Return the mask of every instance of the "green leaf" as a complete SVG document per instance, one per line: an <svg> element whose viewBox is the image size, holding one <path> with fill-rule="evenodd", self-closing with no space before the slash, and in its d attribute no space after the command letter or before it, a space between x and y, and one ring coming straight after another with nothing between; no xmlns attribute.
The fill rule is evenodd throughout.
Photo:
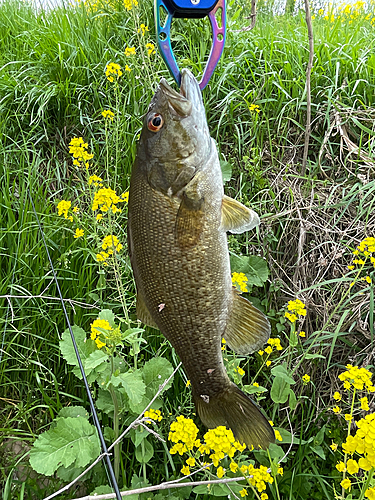
<svg viewBox="0 0 375 500"><path fill-rule="evenodd" d="M317 446L311 446L311 450L315 453L321 458L324 460L326 459L326 457L323 448L319 445Z"/></svg>
<svg viewBox="0 0 375 500"><path fill-rule="evenodd" d="M142 374L140 370L137 370L133 372L129 371L125 373L118 376L124 389L129 399L130 406L139 404L141 402L146 391L146 386L142 379Z"/></svg>
<svg viewBox="0 0 375 500"><path fill-rule="evenodd" d="M248 279L247 286L256 286L260 287L267 281L269 273L268 267L266 261L262 258L258 256L237 256L232 254L230 257L231 271L233 272L244 273Z"/></svg>
<svg viewBox="0 0 375 500"><path fill-rule="evenodd" d="M276 377L278 377L284 380L287 384L291 385L295 384L295 383L294 379L290 376L287 369L285 365L277 365L271 369L271 373Z"/></svg>
<svg viewBox="0 0 375 500"><path fill-rule="evenodd" d="M70 417L75 418L79 417L83 417L87 419L89 418L89 414L85 409L84 407L80 406L70 406L72 407L68 407L62 408L58 414L58 417L65 418Z"/></svg>
<svg viewBox="0 0 375 500"><path fill-rule="evenodd" d="M246 385L242 387L244 388L243 389L246 393L251 394L258 393L267 392L269 391L265 388L261 386L255 387L257 386L250 385Z"/></svg>
<svg viewBox="0 0 375 500"><path fill-rule="evenodd" d="M288 398L290 390L290 386L283 378L279 377L275 377L275 378L272 385L270 394L272 399L275 403L282 403L282 404L286 402Z"/></svg>
<svg viewBox="0 0 375 500"><path fill-rule="evenodd" d="M317 353L313 354L308 353L305 355L305 359L307 360L314 359L326 359L326 357L322 355Z"/></svg>
<svg viewBox="0 0 375 500"><path fill-rule="evenodd" d="M274 462L279 463L281 458L282 458L285 456L285 452L282 447L275 443L271 443L269 446L269 450L271 458Z"/></svg>
<svg viewBox="0 0 375 500"><path fill-rule="evenodd" d="M154 450L153 446L149 441L145 440L143 442L143 450L142 448L142 444L139 445L135 450L135 456L138 462L142 464L144 463L148 463L150 461L154 454Z"/></svg>
<svg viewBox="0 0 375 500"><path fill-rule="evenodd" d="M220 159L220 164L222 175L223 180L223 184L231 180L232 176L232 167L229 161L223 160Z"/></svg>
<svg viewBox="0 0 375 500"><path fill-rule="evenodd" d="M294 392L291 388L290 390L289 395L289 405L291 410L293 410L295 409L297 405L297 400Z"/></svg>
<svg viewBox="0 0 375 500"><path fill-rule="evenodd" d="M159 389L159 387L173 372L173 367L169 361L165 358L161 357L155 357L145 363L143 369L143 379L146 385L147 389L147 393L152 397L156 394ZM172 384L173 380L172 378L164 389L168 389Z"/></svg>
<svg viewBox="0 0 375 500"><path fill-rule="evenodd" d="M76 467L83 467L100 455L100 446L95 427L88 422L86 418L82 417L59 418L55 427L45 432L38 437L33 446L30 453L30 465L38 473L50 476L62 465L67 468L72 465Z"/></svg>
<svg viewBox="0 0 375 500"><path fill-rule="evenodd" d="M130 435L131 439L135 447L138 447L140 444L150 433L145 429L141 426L136 427L138 428L132 429L131 428Z"/></svg>
<svg viewBox="0 0 375 500"><path fill-rule="evenodd" d="M87 376L93 370L103 363L107 363L109 357L104 351L97 349L95 351L91 353L84 363L84 367Z"/></svg>
<svg viewBox="0 0 375 500"><path fill-rule="evenodd" d="M79 327L74 325L72 329L78 349L82 362L86 361L90 354L97 349L95 342L90 339L87 339L86 333L83 329ZM62 355L68 364L73 365L77 367L79 366L71 338L70 333L68 328L62 333L62 339L59 344L60 350Z"/></svg>
<svg viewBox="0 0 375 500"><path fill-rule="evenodd" d="M100 312L98 317L101 319L108 321L108 322L112 328L116 328L117 326L115 322L115 316L112 310L108 309L105 309Z"/></svg>

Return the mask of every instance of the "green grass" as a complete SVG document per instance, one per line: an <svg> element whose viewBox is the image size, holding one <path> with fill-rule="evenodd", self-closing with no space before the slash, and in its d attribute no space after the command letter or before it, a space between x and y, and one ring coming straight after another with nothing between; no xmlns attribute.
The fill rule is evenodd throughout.
<svg viewBox="0 0 375 500"><path fill-rule="evenodd" d="M271 277L263 288L253 288L252 295L272 319L273 332L287 346L288 329L282 318L286 302L298 296L308 305L308 315L303 328L308 334L303 348L325 357L307 360L302 351L294 352L293 359L282 353L275 363L287 362L296 372L299 406L289 414L294 433L306 441L292 448L279 488L284 499L333 498L332 481L340 476L334 468L336 459L329 447L331 439L340 440L340 422L329 409L332 393L340 387L336 376L348 362L372 367L371 348L374 336L373 286L359 287L345 296L354 273L347 275L353 249L367 236L375 236L374 205L374 159L375 31L370 19L360 16L352 24L336 18L333 23L318 15L314 22L315 59L312 75L312 131L306 176L300 176L306 114L305 74L308 57L307 31L303 14L274 16L261 13L253 31L241 31L248 23L248 7L230 2L228 10L228 32L225 52L207 89L203 93L211 134L216 139L222 157L232 168L232 179L225 185L228 194L252 205L264 218L258 233L230 239L230 249L237 254L258 254L266 258ZM59 353L58 342L65 323L28 195L30 188L65 298L71 301L68 308L71 321L87 329L100 308L111 308L120 316L121 306L111 273L98 273L92 238L76 241L68 224L56 215L56 204L60 199L81 200L84 175L73 168L68 146L74 136L84 136L94 154L93 168L121 191L127 190L142 116L162 75L172 81L159 55L146 56L145 43L154 41L152 5L148 1L129 12L120 6L104 6L93 12L81 5L72 10L69 6L39 12L26 4L7 0L0 5L0 221L0 347L0 435L30 443L47 428L62 406L87 403L85 393ZM209 31L207 21L180 20L174 22L174 45L180 63L198 73L209 50ZM190 398L182 372L166 395L165 408L174 415L179 407L191 412ZM141 355L147 360L159 352L176 365L178 359L169 345L152 330L147 332L148 343ZM117 89L105 79L105 67L110 61L130 65L132 72L125 72ZM13 498L43 498L42 488L30 477L26 496L17 480L11 480ZM134 288L127 257L123 257L121 270L126 287L126 299L134 318ZM262 399L261 403L279 427L289 428L288 416L281 406ZM107 135L101 113L104 108L116 112L114 131ZM130 439L124 444L124 465L130 470L137 466ZM338 118L357 148L350 153L337 131ZM0 462L0 484L10 477L13 456ZM244 379L249 384L259 367L259 359L251 357ZM164 471L148 469L152 483L165 480ZM126 240L126 212L118 222L117 231ZM137 55L130 59L124 55L125 46L136 47ZM309 372L314 383L304 387L299 378ZM273 377L264 370L262 384L270 388ZM144 38L137 32L140 22L150 27ZM326 462L316 452L316 446L323 446ZM323 427L320 445L313 441ZM251 111L250 104L258 105L261 112ZM161 446L157 456L165 457Z"/></svg>

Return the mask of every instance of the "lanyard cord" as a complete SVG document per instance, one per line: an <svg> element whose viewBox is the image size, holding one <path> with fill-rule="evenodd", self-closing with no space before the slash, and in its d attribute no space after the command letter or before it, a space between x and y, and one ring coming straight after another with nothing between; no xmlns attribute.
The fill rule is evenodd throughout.
<svg viewBox="0 0 375 500"><path fill-rule="evenodd" d="M66 309L62 294L55 271L45 239L44 233L38 216L35 207L29 187L28 192L34 214L36 218L40 233L43 241L55 282L64 313L65 318L69 329L73 345L77 358L79 366L89 400L92 414L95 425L97 429L103 452L108 468L111 483L116 495L117 500L121 500L121 496L117 482L114 473L110 459L110 455L108 452L102 432L97 414L87 380L82 363L71 325Z"/></svg>

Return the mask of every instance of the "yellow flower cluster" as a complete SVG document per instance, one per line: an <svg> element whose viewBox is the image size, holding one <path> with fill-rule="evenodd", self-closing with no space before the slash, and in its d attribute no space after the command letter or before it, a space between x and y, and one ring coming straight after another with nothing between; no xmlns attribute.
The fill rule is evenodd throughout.
<svg viewBox="0 0 375 500"><path fill-rule="evenodd" d="M248 480L252 486L257 488L258 492L262 492L266 490L266 483L272 484L274 480L270 473L268 471L267 467L263 466L260 466L259 469L255 468L254 466L250 464L246 473L250 476Z"/></svg>
<svg viewBox="0 0 375 500"><path fill-rule="evenodd" d="M149 418L150 418L155 421L161 421L162 419L163 418L161 413L160 410L155 410L151 408L149 410L145 411L144 416L144 417ZM151 423L151 421L147 421L147 423Z"/></svg>
<svg viewBox="0 0 375 500"><path fill-rule="evenodd" d="M68 216L68 212L71 206L71 201L70 201L63 200L59 202L57 206L59 216L64 215L65 219L69 219L69 220L73 221L73 218L70 216Z"/></svg>
<svg viewBox="0 0 375 500"><path fill-rule="evenodd" d="M107 212L111 210L113 214L121 211L121 209L117 207L117 203L122 203L127 201L126 193L120 196L117 196L116 192L110 188L103 187L98 190L95 194L92 206L92 210L95 211L99 209L102 212Z"/></svg>
<svg viewBox="0 0 375 500"><path fill-rule="evenodd" d="M270 345L265 350L266 353L270 354L273 350L274 348L278 351L284 350L283 349L282 345L281 347L280 339L278 338L269 338L267 342ZM269 350L270 349L272 350Z"/></svg>
<svg viewBox="0 0 375 500"><path fill-rule="evenodd" d="M146 25L142 23L140 26L139 30L138 28L138 33L141 33L143 37L145 34L145 32L149 31L148 25L147 27Z"/></svg>
<svg viewBox="0 0 375 500"><path fill-rule="evenodd" d="M297 320L298 316L306 316L306 311L305 304L301 301L298 299L294 300L296 301L289 301L287 307L288 311L287 312L283 315L293 323Z"/></svg>
<svg viewBox="0 0 375 500"><path fill-rule="evenodd" d="M138 4L138 1L136 0L124 0L124 6L128 12L129 11L133 8L131 7L135 6L135 8Z"/></svg>
<svg viewBox="0 0 375 500"><path fill-rule="evenodd" d="M113 122L114 114L112 111L108 110L104 110L102 111L102 115L106 120L107 118L109 119Z"/></svg>
<svg viewBox="0 0 375 500"><path fill-rule="evenodd" d="M197 440L198 431L197 427L192 420L181 415L177 417L176 421L171 423L168 439L174 443L176 443L170 450L171 454L179 453L181 455L186 452L192 450L194 446L198 447L201 445L200 440Z"/></svg>
<svg viewBox="0 0 375 500"><path fill-rule="evenodd" d="M248 279L244 273L240 273L234 272L232 274L232 282L240 292L248 292L246 283L248 282Z"/></svg>
<svg viewBox="0 0 375 500"><path fill-rule="evenodd" d="M99 350L100 349L107 344L105 343L107 342L102 342L99 337L103 334L98 328L99 328L108 332L112 330L112 328L107 320L102 319L98 318L98 319L94 320L92 324L91 325L91 339L94 340Z"/></svg>
<svg viewBox="0 0 375 500"><path fill-rule="evenodd" d="M204 436L205 442L199 448L199 452L208 454L212 451L214 452L208 456L216 467L217 467L221 459L226 455L232 458L237 450L242 451L247 447L241 444L237 441L235 439L232 431L223 426L220 426L214 429L210 429Z"/></svg>
<svg viewBox="0 0 375 500"><path fill-rule="evenodd" d="M258 114L260 113L260 109L259 105L251 104L249 107L250 112L254 111L255 112Z"/></svg>
<svg viewBox="0 0 375 500"><path fill-rule="evenodd" d="M102 262L107 265L106 261L109 256L113 255L114 251L120 252L123 246L119 241L118 237L114 235L109 235L104 237L102 241L102 245L101 246L103 250L96 255L97 262Z"/></svg>
<svg viewBox="0 0 375 500"><path fill-rule="evenodd" d="M155 46L155 45L151 43L147 43L146 46L146 50L147 48L148 54L149 56L154 54L156 53Z"/></svg>
<svg viewBox="0 0 375 500"><path fill-rule="evenodd" d="M69 153L73 155L74 161L73 159L73 164L80 167L83 163L86 168L90 167L88 161L92 159L94 155L87 152L88 144L84 142L83 137L77 137L79 138L74 138L70 141L69 146Z"/></svg>
<svg viewBox="0 0 375 500"><path fill-rule="evenodd" d="M360 243L353 252L354 258L351 265L348 265L348 270L354 270L356 265L359 266L359 270L363 269L367 261L369 260L375 269L375 237L368 237L363 240ZM360 278L361 281L365 281L370 284L373 283L369 275L367 275ZM354 282L350 284L353 286Z"/></svg>
<svg viewBox="0 0 375 500"><path fill-rule="evenodd" d="M343 382L344 388L348 390L353 386L356 390L363 390L366 386L367 391L371 393L375 391L375 388L371 380L372 373L364 368L359 368L350 364L346 365L347 370L339 375L339 380Z"/></svg>
<svg viewBox="0 0 375 500"><path fill-rule="evenodd" d="M358 429L356 432L355 436L349 436L344 444L343 442L342 448L345 453L352 454L355 452L363 456L358 460L358 464L355 460L351 460L352 464L351 470L358 469L360 468L368 472L373 467L375 467L375 413L370 413L364 418L356 422ZM348 463L347 468L348 470Z"/></svg>
<svg viewBox="0 0 375 500"><path fill-rule="evenodd" d="M114 82L114 78L116 77L117 79L122 76L121 66L118 64L110 62L106 67L105 74L107 78L110 82Z"/></svg>
<svg viewBox="0 0 375 500"><path fill-rule="evenodd" d="M82 237L84 234L84 230L82 229L77 228L75 232L74 237L76 239Z"/></svg>
<svg viewBox="0 0 375 500"><path fill-rule="evenodd" d="M104 185L100 183L102 183L103 179L96 175L93 175L89 177L88 183L89 185L93 185L96 187L101 187Z"/></svg>
<svg viewBox="0 0 375 500"><path fill-rule="evenodd" d="M136 54L136 50L135 47L126 47L124 52L127 57L128 57L132 56Z"/></svg>

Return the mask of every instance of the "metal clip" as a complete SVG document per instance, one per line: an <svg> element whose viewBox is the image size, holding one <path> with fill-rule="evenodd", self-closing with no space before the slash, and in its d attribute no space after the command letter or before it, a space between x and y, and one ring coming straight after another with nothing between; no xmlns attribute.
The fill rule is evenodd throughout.
<svg viewBox="0 0 375 500"><path fill-rule="evenodd" d="M173 17L178 17L201 18L208 15L211 24L213 35L213 42L207 63L201 80L198 85L202 91L205 88L209 81L222 54L224 47L226 35L226 13L225 0L155 0L154 4L157 41L160 52L178 86L181 84L181 73L174 55L171 44L170 33L171 25ZM161 7L166 11L166 19L164 25L161 25L160 12ZM220 8L221 26L219 26L216 15Z"/></svg>

